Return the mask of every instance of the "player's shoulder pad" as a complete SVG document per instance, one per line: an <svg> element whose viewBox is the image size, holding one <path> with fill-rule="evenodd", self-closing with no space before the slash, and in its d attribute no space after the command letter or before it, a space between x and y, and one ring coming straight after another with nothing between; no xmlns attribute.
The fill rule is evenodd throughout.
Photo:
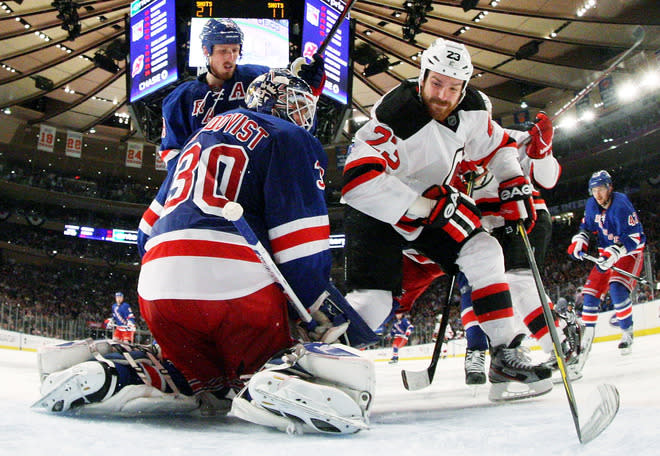
<svg viewBox="0 0 660 456"><path fill-rule="evenodd" d="M470 86L466 87L466 95L456 109L456 111L460 110L467 111L487 110L483 97L479 94L477 90Z"/></svg>
<svg viewBox="0 0 660 456"><path fill-rule="evenodd" d="M407 139L418 131L432 120L420 99L417 90L417 82L413 81L403 81L400 85L385 95L376 109L375 113L378 121L387 125L391 128L396 136L402 139Z"/></svg>

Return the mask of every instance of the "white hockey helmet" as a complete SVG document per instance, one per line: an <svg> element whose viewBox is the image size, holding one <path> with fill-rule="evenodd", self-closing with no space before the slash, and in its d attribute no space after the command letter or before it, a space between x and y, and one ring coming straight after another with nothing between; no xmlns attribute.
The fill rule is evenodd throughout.
<svg viewBox="0 0 660 456"><path fill-rule="evenodd" d="M461 101L465 94L467 83L471 78L473 71L470 54L462 43L458 43L438 38L422 53L421 58L420 74L418 81L420 92L427 70L430 70L451 77L464 81L462 92Z"/></svg>

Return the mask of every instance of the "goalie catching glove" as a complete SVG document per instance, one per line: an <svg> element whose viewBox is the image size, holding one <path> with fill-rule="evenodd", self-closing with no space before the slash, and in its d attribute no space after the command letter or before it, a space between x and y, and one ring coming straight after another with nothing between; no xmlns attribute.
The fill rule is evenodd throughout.
<svg viewBox="0 0 660 456"><path fill-rule="evenodd" d="M440 228L446 232L455 242L460 243L469 237L473 232L481 227L480 212L473 199L448 185L434 185L426 190L410 209L408 213L415 213L424 214L421 221L422 225ZM418 210L426 204L426 210Z"/></svg>
<svg viewBox="0 0 660 456"><path fill-rule="evenodd" d="M500 214L505 220L505 224L507 228L507 232L516 232L516 226L519 221L523 221L527 233L531 232L535 224L537 216L533 201L533 188L525 176L517 176L500 183L498 193L501 203Z"/></svg>

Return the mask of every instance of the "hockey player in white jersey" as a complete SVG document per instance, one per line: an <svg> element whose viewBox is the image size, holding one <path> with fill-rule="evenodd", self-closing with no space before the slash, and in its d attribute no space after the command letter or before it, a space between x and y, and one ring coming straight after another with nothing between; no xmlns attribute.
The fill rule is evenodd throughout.
<svg viewBox="0 0 660 456"><path fill-rule="evenodd" d="M420 76L417 82L405 81L385 95L372 109L372 118L356 134L344 170L343 200L347 203L345 222L346 238L347 299L373 330L391 313L392 297L400 294L402 249L411 247L438 263L449 273L463 271L471 285L475 314L493 346L489 376L493 382L517 381L529 383L547 378L552 374L548 367L533 364L518 355L520 339L516 331L509 287L506 281L502 251L497 241L482 229L479 212L471 198L449 185L456 172L458 163L466 159L488 169L500 182L498 194L507 224L514 226L521 222L531 229L535 220L530 183L524 176L516 156L517 145L489 116L481 96L467 85L473 70L469 54L463 45L438 38L422 55Z"/></svg>

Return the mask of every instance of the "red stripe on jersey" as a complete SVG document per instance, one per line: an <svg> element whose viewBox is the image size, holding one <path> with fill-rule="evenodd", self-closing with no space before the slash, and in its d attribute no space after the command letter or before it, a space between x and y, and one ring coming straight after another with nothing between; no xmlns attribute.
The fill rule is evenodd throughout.
<svg viewBox="0 0 660 456"><path fill-rule="evenodd" d="M376 165L380 166L384 170L386 167L386 162L383 158L370 156L371 157L366 157L354 160L346 164L343 171L344 175L347 171L356 168L360 166L371 165Z"/></svg>
<svg viewBox="0 0 660 456"><path fill-rule="evenodd" d="M489 163L497 152L504 147L511 147L518 148L516 143L505 131L503 134L502 140L498 146L491 152L485 157L477 162L478 165L484 167Z"/></svg>
<svg viewBox="0 0 660 456"><path fill-rule="evenodd" d="M151 208L148 208L143 215L142 218L149 226L153 226L154 223L159 219L160 215L152 210Z"/></svg>
<svg viewBox="0 0 660 456"><path fill-rule="evenodd" d="M473 290L471 296L473 302L478 299L482 299L491 295L504 292L509 291L509 287L507 283L497 283L477 290Z"/></svg>
<svg viewBox="0 0 660 456"><path fill-rule="evenodd" d="M382 175L382 171L370 171L363 174L351 180L350 182L346 183L342 189L342 195L344 195L355 188L361 185L370 180Z"/></svg>
<svg viewBox="0 0 660 456"><path fill-rule="evenodd" d="M513 317L514 313L513 308L509 307L510 308L501 309L489 312L477 316L479 322L481 323L507 318Z"/></svg>
<svg viewBox="0 0 660 456"><path fill-rule="evenodd" d="M270 240L273 253L277 253L287 249L311 242L327 239L329 238L330 232L329 225L322 226L319 226L301 229Z"/></svg>
<svg viewBox="0 0 660 456"><path fill-rule="evenodd" d="M143 258L142 264L146 264L150 261L166 257L181 256L192 256L222 258L258 263L260 261L254 252L251 247L205 240L187 239L178 239L176 240L160 242L149 249Z"/></svg>
<svg viewBox="0 0 660 456"><path fill-rule="evenodd" d="M543 313L543 311L542 307L539 307L534 310L524 317L524 321L525 325L529 326L530 322L536 318Z"/></svg>

